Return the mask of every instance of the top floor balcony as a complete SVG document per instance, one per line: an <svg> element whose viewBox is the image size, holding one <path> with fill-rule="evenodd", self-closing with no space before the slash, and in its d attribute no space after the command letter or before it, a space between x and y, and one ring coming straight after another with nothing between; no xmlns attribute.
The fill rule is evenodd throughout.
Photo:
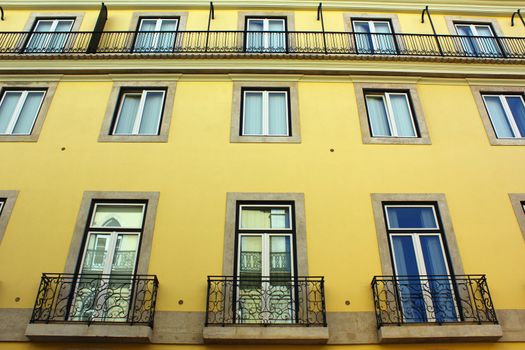
<svg viewBox="0 0 525 350"><path fill-rule="evenodd" d="M256 32L252 31L122 31L77 32L0 32L0 59L61 57L90 58L127 58L131 57L144 58L175 58L179 56L193 57L229 57L286 58L318 58L323 57L335 59L370 59L379 58L392 60L445 58L452 59L470 59L478 61L508 61L525 59L525 38L517 37L380 33L333 32L279 31Z"/></svg>

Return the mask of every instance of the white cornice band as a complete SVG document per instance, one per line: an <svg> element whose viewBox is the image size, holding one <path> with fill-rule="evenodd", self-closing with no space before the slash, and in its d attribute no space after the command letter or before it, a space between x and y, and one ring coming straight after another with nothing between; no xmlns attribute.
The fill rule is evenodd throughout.
<svg viewBox="0 0 525 350"><path fill-rule="evenodd" d="M510 15L525 3L521 0L428 0L424 2L417 0L375 0L363 1L341 0L322 1L325 9L352 11L374 11L407 12L420 11L428 4L434 13L458 13L504 15ZM320 0L215 0L214 4L217 10L224 8L271 8L280 9L287 8L304 9L309 8L315 10ZM104 0L105 4L110 8L124 7L157 8L209 8L209 0ZM84 8L99 7L102 0L4 0L1 5L6 9L13 8Z"/></svg>

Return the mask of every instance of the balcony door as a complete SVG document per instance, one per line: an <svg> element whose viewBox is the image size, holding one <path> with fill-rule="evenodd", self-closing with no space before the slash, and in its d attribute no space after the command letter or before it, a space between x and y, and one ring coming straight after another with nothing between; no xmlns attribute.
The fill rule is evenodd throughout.
<svg viewBox="0 0 525 350"><path fill-rule="evenodd" d="M258 323L269 324L294 322L296 306L294 300L295 287L293 282L294 270L294 243L291 221L291 206L263 206L241 205L240 210L237 256L237 290L235 300L237 323Z"/></svg>
<svg viewBox="0 0 525 350"><path fill-rule="evenodd" d="M455 24L458 35L460 35L459 40L464 50L468 56L494 57L498 57L502 56L502 52L491 27L489 24Z"/></svg>
<svg viewBox="0 0 525 350"><path fill-rule="evenodd" d="M152 53L173 52L175 48L175 44L179 21L178 18L142 18L140 21L134 47L134 52Z"/></svg>
<svg viewBox="0 0 525 350"><path fill-rule="evenodd" d="M248 18L246 25L246 38L245 47L247 52L285 52L287 47L286 38L286 20L279 18Z"/></svg>
<svg viewBox="0 0 525 350"><path fill-rule="evenodd" d="M450 274L436 210L435 205L386 205L385 209L399 297L404 321L417 323L434 322L454 322L458 320L458 312Z"/></svg>
<svg viewBox="0 0 525 350"><path fill-rule="evenodd" d="M24 49L24 53L58 53L62 52L66 45L72 29L74 21L73 19L39 19L35 24L26 45Z"/></svg>
<svg viewBox="0 0 525 350"><path fill-rule="evenodd" d="M72 320L83 321L123 321L127 319L132 288L132 280L134 276L145 209L145 204L128 204L96 203L93 210L82 255L82 261L74 294L74 301L70 312Z"/></svg>
<svg viewBox="0 0 525 350"><path fill-rule="evenodd" d="M354 20L353 24L357 49L358 53L365 54L397 54L397 51L390 22L386 21L370 20L372 21Z"/></svg>

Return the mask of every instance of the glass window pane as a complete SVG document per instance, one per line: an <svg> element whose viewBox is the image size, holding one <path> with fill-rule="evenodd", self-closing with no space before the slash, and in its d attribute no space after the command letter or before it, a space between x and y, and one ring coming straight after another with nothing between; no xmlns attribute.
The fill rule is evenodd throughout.
<svg viewBox="0 0 525 350"><path fill-rule="evenodd" d="M141 94L130 94L128 93L123 96L120 113L119 114L117 124L115 128L114 134L132 134L134 125L141 98Z"/></svg>
<svg viewBox="0 0 525 350"><path fill-rule="evenodd" d="M386 108L383 97L381 96L366 96L367 107L372 134L372 136L392 136L388 120Z"/></svg>
<svg viewBox="0 0 525 350"><path fill-rule="evenodd" d="M92 227L139 228L142 228L144 205L131 205L109 204L97 204L95 212L91 224Z"/></svg>
<svg viewBox="0 0 525 350"><path fill-rule="evenodd" d="M102 274L106 265L106 260L107 258L110 240L110 234L104 233L91 233L89 237L84 255L84 259L82 267L82 273L97 273Z"/></svg>
<svg viewBox="0 0 525 350"><path fill-rule="evenodd" d="M29 92L22 108L18 119L13 130L13 134L23 134L27 135L31 133L34 123L39 111L42 100L44 96L44 92L38 92Z"/></svg>
<svg viewBox="0 0 525 350"><path fill-rule="evenodd" d="M262 135L262 92L245 92L244 110L243 131L243 135Z"/></svg>
<svg viewBox="0 0 525 350"><path fill-rule="evenodd" d="M12 118L17 105L22 94L22 92L6 91L2 100L0 107L0 134L4 134L7 132L7 128Z"/></svg>
<svg viewBox="0 0 525 350"><path fill-rule="evenodd" d="M143 114L139 131L139 134L148 135L157 135L159 131L159 124L163 105L164 97L164 92L147 92L146 99L143 111Z"/></svg>
<svg viewBox="0 0 525 350"><path fill-rule="evenodd" d="M111 273L126 274L133 274L135 268L135 264L139 240L139 234L119 234L117 238L117 243L115 249L113 260L111 267Z"/></svg>
<svg viewBox="0 0 525 350"><path fill-rule="evenodd" d="M248 21L248 31L263 31L264 21L262 20L251 19L249 20Z"/></svg>
<svg viewBox="0 0 525 350"><path fill-rule="evenodd" d="M371 32L369 24L366 22L354 22L355 38L358 52L363 53L369 53L373 52L374 45L373 44L372 35L367 33Z"/></svg>
<svg viewBox="0 0 525 350"><path fill-rule="evenodd" d="M288 135L287 124L288 124L287 115L287 95L283 93L269 93L269 135Z"/></svg>
<svg viewBox="0 0 525 350"><path fill-rule="evenodd" d="M291 229L289 208L285 207L281 208L261 207L242 207L241 216L240 228L245 229L263 229L267 228L280 229Z"/></svg>
<svg viewBox="0 0 525 350"><path fill-rule="evenodd" d="M506 99L513 116L515 122L521 135L521 137L525 137L525 107L523 99L521 96L507 96Z"/></svg>
<svg viewBox="0 0 525 350"><path fill-rule="evenodd" d="M500 138L513 138L514 134L505 113L504 109L498 96L484 96L485 103L497 137Z"/></svg>
<svg viewBox="0 0 525 350"><path fill-rule="evenodd" d="M289 277L291 274L291 247L290 236L270 236L270 276L276 276Z"/></svg>
<svg viewBox="0 0 525 350"><path fill-rule="evenodd" d="M410 111L410 107L406 95L389 94L390 100L396 124L397 132L397 136L402 137L413 137L417 136L415 132L411 115Z"/></svg>
<svg viewBox="0 0 525 350"><path fill-rule="evenodd" d="M386 209L388 220L389 228L398 229L410 229L414 228L431 229L437 229L438 227L433 208L431 207L399 207L387 206Z"/></svg>

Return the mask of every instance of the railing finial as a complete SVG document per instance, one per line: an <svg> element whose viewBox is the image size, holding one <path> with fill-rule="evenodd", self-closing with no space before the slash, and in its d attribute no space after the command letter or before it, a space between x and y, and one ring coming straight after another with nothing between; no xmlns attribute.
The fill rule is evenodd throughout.
<svg viewBox="0 0 525 350"><path fill-rule="evenodd" d="M511 26L514 26L514 19L516 15L518 15L522 22L525 27L525 21L522 15L521 14L520 9L517 10L517 11L513 13L511 20Z"/></svg>
<svg viewBox="0 0 525 350"><path fill-rule="evenodd" d="M0 19L3 21L5 20L4 17L4 11L2 7L0 5L0 9L1 15Z"/></svg>

